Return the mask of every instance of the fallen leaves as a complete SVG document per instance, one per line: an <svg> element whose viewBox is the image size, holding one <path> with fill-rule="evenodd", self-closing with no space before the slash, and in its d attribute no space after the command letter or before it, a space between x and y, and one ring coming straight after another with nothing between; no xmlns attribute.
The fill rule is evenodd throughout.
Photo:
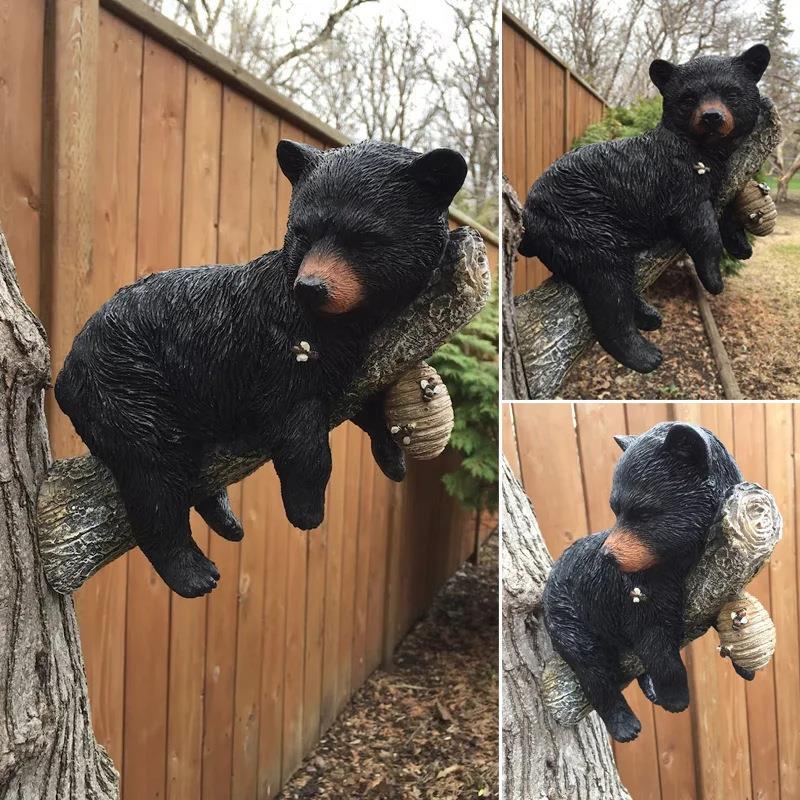
<svg viewBox="0 0 800 800"><path fill-rule="evenodd" d="M400 645L391 672L377 670L368 680L279 795L279 800L362 798L370 800L467 800L498 797L498 674L497 539L495 535L484 545L478 569L468 564L451 579L437 597L431 610Z"/></svg>

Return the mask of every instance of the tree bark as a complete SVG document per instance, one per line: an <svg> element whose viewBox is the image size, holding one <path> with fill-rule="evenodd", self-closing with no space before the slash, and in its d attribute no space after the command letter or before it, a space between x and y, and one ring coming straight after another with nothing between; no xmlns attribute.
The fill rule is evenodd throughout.
<svg viewBox="0 0 800 800"><path fill-rule="evenodd" d="M50 470L38 496L39 542L45 573L52 588L63 594L72 593L100 568L136 545L114 480L105 466L91 455L57 461ZM426 358L482 309L489 294L490 276L483 240L474 230L463 228L452 233L458 245L456 258L410 306L376 332L371 339L370 355L333 414L330 423L332 428L354 415L366 397L393 383L407 370ZM233 456L217 452L202 469L200 481L193 494L195 501L242 479L269 460L269 454L257 453Z"/></svg>
<svg viewBox="0 0 800 800"><path fill-rule="evenodd" d="M597 715L593 713L575 725L568 727L558 724L545 707L542 682L546 663L555 655L543 622L541 600L544 584L552 564L530 504L521 485L503 458L501 482L501 512L503 521L502 554L503 767L504 797L510 800L632 800L620 781L605 728Z"/></svg>
<svg viewBox="0 0 800 800"><path fill-rule="evenodd" d="M509 337L517 342L517 353L503 356L512 360L518 358L521 363L527 385L525 389L517 383L513 387L517 394L505 395L506 399L544 399L556 396L570 368L595 341L582 303L577 293L569 284L550 278L537 288L515 298L513 315L508 315L514 330ZM780 140L780 121L774 106L768 98L762 97L762 108L757 125L731 159L725 187L717 201L718 210L722 209L758 170ZM685 257L685 252L672 242L663 242L640 256L637 271L637 287L641 292L651 285L667 267ZM522 233L519 203L513 190L504 178L504 275L513 274L513 266L507 262L514 259ZM506 242L506 226L509 238Z"/></svg>
<svg viewBox="0 0 800 800"><path fill-rule="evenodd" d="M72 599L55 594L46 583L37 546L36 496L51 460L42 396L50 376L50 358L45 331L20 294L16 273L4 235L0 233L0 370L4 394L0 406L3 433L0 437L0 622L0 703L4 718L0 733L0 797L39 800L85 799L102 800L117 798L119 778L105 750L96 742L93 732L78 629Z"/></svg>

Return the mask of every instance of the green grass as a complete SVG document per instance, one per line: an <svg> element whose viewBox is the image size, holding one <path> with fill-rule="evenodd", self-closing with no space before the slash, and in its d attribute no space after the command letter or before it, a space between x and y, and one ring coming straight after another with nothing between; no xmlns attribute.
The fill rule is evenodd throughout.
<svg viewBox="0 0 800 800"><path fill-rule="evenodd" d="M793 176L793 177L789 183L789 199L800 199L800 171ZM765 183L770 186L770 189L774 192L777 188L777 179L773 176L769 176L765 178Z"/></svg>
<svg viewBox="0 0 800 800"><path fill-rule="evenodd" d="M800 244L787 243L773 244L773 252L777 255L779 255L791 260L797 259L800 262Z"/></svg>

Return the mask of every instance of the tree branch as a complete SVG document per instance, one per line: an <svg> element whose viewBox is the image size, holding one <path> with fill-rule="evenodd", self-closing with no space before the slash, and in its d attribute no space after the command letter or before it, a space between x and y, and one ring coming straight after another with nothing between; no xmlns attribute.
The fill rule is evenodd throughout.
<svg viewBox="0 0 800 800"><path fill-rule="evenodd" d="M406 309L376 332L371 339L370 354L351 386L334 410L330 423L332 428L354 415L366 397L393 383L407 370L429 356L457 330L463 326L483 308L489 293L490 276L483 241L477 233L466 227L450 233L457 250L453 263L443 270L438 281L430 286ZM135 546L123 506L111 474L98 460L89 455L55 462L38 496L39 545L47 581L56 591L66 594L74 591L100 568ZM192 497L193 502L241 480L268 460L268 453L236 455L216 453L204 467Z"/></svg>
<svg viewBox="0 0 800 800"><path fill-rule="evenodd" d="M577 293L569 284L550 278L540 286L515 299L513 321L519 354L527 384L527 395L506 396L506 399L531 399L552 398L556 395L570 368L593 343L594 339L583 305ZM760 116L755 129L731 158L726 184L716 204L719 212L759 169L780 140L780 121L774 106L768 98L762 97ZM640 255L637 271L637 288L642 291L652 284L668 266L685 257L684 251L674 243L667 241ZM521 212L519 201L512 187L504 179L504 238L503 251L504 259L514 259L522 235ZM505 263L504 274L508 286L513 286L513 263Z"/></svg>

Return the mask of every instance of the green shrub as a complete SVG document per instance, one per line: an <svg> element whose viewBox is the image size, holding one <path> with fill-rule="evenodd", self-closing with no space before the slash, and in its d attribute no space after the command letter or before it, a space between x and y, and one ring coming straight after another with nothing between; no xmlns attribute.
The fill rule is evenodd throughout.
<svg viewBox="0 0 800 800"><path fill-rule="evenodd" d="M455 422L450 445L461 457L458 469L442 476L447 492L467 508L496 510L498 495L498 429L499 423L498 394L499 386L498 337L499 315L496 288L483 311L430 358L429 362L439 373L446 385L454 406Z"/></svg>

